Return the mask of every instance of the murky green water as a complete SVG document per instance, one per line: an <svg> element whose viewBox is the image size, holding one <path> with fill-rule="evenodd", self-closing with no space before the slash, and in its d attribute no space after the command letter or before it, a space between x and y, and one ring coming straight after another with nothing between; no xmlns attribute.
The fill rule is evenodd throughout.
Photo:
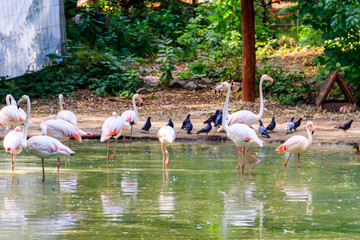
<svg viewBox="0 0 360 240"><path fill-rule="evenodd" d="M302 168L298 170L296 158L290 159L287 169L283 169L284 154L278 155L274 150L276 146L272 145L256 150L262 161L257 164L250 157L247 161L244 174L234 169L237 163L235 147L232 143L187 142L173 144L170 170L162 170L162 157L159 142L134 142L131 154L122 154L120 147L116 169L110 157L110 168L106 168L105 145L91 140L81 144L72 142L70 147L77 152L75 157L62 157L62 167L58 177L56 167L56 158L48 159L45 166L46 176L45 185L41 180L41 160L23 153L18 158L14 173L12 173L8 154L0 151L0 239L141 239L242 239L254 238L258 239L291 238L360 238L360 158L353 155L349 146L313 146L309 152L302 155Z"/></svg>

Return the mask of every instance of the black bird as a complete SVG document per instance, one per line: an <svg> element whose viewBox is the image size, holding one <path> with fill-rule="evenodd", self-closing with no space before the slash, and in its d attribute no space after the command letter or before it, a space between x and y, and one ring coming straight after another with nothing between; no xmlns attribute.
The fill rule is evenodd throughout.
<svg viewBox="0 0 360 240"><path fill-rule="evenodd" d="M294 121L294 126L293 128L296 132L296 130L301 124L302 118L299 118L299 120L295 122Z"/></svg>
<svg viewBox="0 0 360 240"><path fill-rule="evenodd" d="M210 132L212 128L211 122L210 119L207 123L207 125L202 128L202 129L197 132L197 134L204 132L205 132L207 135L209 131Z"/></svg>
<svg viewBox="0 0 360 240"><path fill-rule="evenodd" d="M191 122L190 123L190 119L189 122L186 123L185 128L187 132L187 134L191 134L191 132L193 128L193 126Z"/></svg>
<svg viewBox="0 0 360 240"><path fill-rule="evenodd" d="M172 126L170 127L174 128L174 125L171 119L169 119L169 121L167 125L168 126Z"/></svg>
<svg viewBox="0 0 360 240"><path fill-rule="evenodd" d="M222 125L222 110L220 110L218 116L216 118L215 122L214 127L216 127L220 125Z"/></svg>
<svg viewBox="0 0 360 240"><path fill-rule="evenodd" d="M141 130L142 130L146 133L149 133L149 131L151 127L151 122L150 121L151 117L149 116L147 119L147 120L143 126Z"/></svg>
<svg viewBox="0 0 360 240"><path fill-rule="evenodd" d="M220 110L216 110L215 114L211 116L205 121L203 123L205 124L209 122L210 120L210 122L214 122L215 123L216 118L219 114Z"/></svg>
<svg viewBox="0 0 360 240"><path fill-rule="evenodd" d="M190 114L189 113L185 119L184 121L183 119L183 123L181 129L184 129L187 123L190 122Z"/></svg>
<svg viewBox="0 0 360 240"><path fill-rule="evenodd" d="M268 132L273 132L273 131L276 126L275 117L272 117L272 121L271 122L266 128L266 130L270 131Z"/></svg>
<svg viewBox="0 0 360 240"><path fill-rule="evenodd" d="M259 120L259 125L258 130L262 136L264 136L268 138L270 138L270 135L268 133L261 120Z"/></svg>
<svg viewBox="0 0 360 240"><path fill-rule="evenodd" d="M334 128L338 128L344 130L345 132L350 128L353 121L354 120L350 120L350 121L342 125L336 127Z"/></svg>

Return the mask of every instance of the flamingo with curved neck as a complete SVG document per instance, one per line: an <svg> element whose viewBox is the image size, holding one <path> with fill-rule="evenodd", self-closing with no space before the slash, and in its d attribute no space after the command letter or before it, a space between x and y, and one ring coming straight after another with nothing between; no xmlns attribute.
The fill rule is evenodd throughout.
<svg viewBox="0 0 360 240"><path fill-rule="evenodd" d="M43 176L42 181L45 182L44 159L49 158L56 155L60 154L67 155L73 155L76 153L68 147L63 144L58 140L52 137L46 136L41 135L32 137L27 140L28 127L29 123L30 109L30 99L27 95L23 95L18 102L19 103L26 101L27 105L27 114L21 138L21 143L24 149L28 152L42 159L42 166ZM60 163L58 160L58 167L59 169Z"/></svg>
<svg viewBox="0 0 360 240"><path fill-rule="evenodd" d="M241 160L240 151L243 152L243 157L242 170L244 170L245 162L246 158L245 154L247 154L248 147L252 144L256 144L261 147L263 146L263 141L258 138L254 130L248 126L244 124L232 124L230 127L226 120L228 113L228 104L230 97L231 90L230 89L230 83L225 82L215 88L215 91L219 91L224 88L227 89L227 94L223 112L224 115L222 121L223 126L227 134L228 138L232 140L236 146L236 149L238 153L238 162L237 169L239 169ZM260 161L260 160L252 156L254 158ZM240 149L242 146L242 150Z"/></svg>
<svg viewBox="0 0 360 240"><path fill-rule="evenodd" d="M60 110L58 114L57 113L57 117L64 120L69 122L75 126L76 128L78 125L78 121L76 116L73 112L68 110L64 110L63 104L65 104L63 97L63 94L59 94L59 102Z"/></svg>
<svg viewBox="0 0 360 240"><path fill-rule="evenodd" d="M7 106L12 105L17 105L16 101L15 100L11 94L7 94L6 98L6 102Z"/></svg>
<svg viewBox="0 0 360 240"><path fill-rule="evenodd" d="M136 100L137 98L142 106L143 101L139 94L135 94L132 99L133 109L134 110L127 110L122 113L121 116L123 119L125 123L124 122L123 132L122 130L124 137L124 152L125 150L125 135L128 131L129 133L129 124L130 126L130 152L131 150L131 139L132 135L133 125L136 125L138 121L138 112L136 104Z"/></svg>
<svg viewBox="0 0 360 240"><path fill-rule="evenodd" d="M267 75L265 74L261 77L259 85L260 103L260 109L258 114L254 114L254 113L247 110L244 110L236 112L230 115L227 122L229 126L235 123L242 123L247 125L250 126L253 124L257 124L258 122L261 118L264 112L264 101L263 96L262 85L264 80L267 80L273 83L273 79Z"/></svg>
<svg viewBox="0 0 360 240"><path fill-rule="evenodd" d="M290 157L293 153L298 153L298 166L300 169L300 153L308 150L312 144L312 135L314 131L314 124L310 121L308 121L306 125L307 134L307 138L303 136L294 136L288 139L286 142L279 146L276 150L279 154L284 151L286 151L290 153L289 157L287 159L284 164L285 168Z"/></svg>
<svg viewBox="0 0 360 240"><path fill-rule="evenodd" d="M7 106L4 106L0 111L0 123L4 128L9 127L13 129L24 122L26 118L26 114L24 110L18 107L15 100L12 96L13 95L7 94L6 99Z"/></svg>

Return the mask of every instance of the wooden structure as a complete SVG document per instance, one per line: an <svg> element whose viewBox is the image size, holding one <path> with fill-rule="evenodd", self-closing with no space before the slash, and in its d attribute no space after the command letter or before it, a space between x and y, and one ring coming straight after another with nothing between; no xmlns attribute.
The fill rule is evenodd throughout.
<svg viewBox="0 0 360 240"><path fill-rule="evenodd" d="M342 106L351 105L355 104L355 99L352 95L349 89L342 78L339 72L335 70L331 70L326 79L316 99L316 105L322 107L322 109L333 110L338 111ZM337 82L342 92L344 93L346 100L327 100L328 95L333 86L335 82Z"/></svg>

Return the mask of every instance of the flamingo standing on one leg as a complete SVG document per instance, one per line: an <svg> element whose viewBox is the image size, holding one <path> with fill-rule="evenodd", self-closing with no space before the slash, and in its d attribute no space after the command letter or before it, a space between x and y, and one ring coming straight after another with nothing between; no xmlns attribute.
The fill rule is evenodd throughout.
<svg viewBox="0 0 360 240"><path fill-rule="evenodd" d="M124 123L124 121L122 117L118 116L116 112L113 112L112 116L106 119L102 127L101 142L108 140L107 157L107 167L109 163L110 143L110 139L112 136L115 140L114 152L114 156L115 166L116 164L116 145L118 137L121 135Z"/></svg>
<svg viewBox="0 0 360 240"><path fill-rule="evenodd" d="M290 157L293 153L298 153L298 166L300 169L300 153L308 150L310 147L312 143L312 135L314 131L314 124L310 121L308 121L306 125L307 134L308 136L307 138L303 136L294 136L290 138L276 149L279 153L279 155L282 151L286 151L290 153L289 157L287 159L284 164L285 168Z"/></svg>
<svg viewBox="0 0 360 240"><path fill-rule="evenodd" d="M240 167L240 151L244 152L243 153L243 157L242 170L244 170L245 162L245 155L248 148L250 144L256 144L261 147L263 146L263 141L259 139L254 130L247 125L243 124L236 123L229 126L226 120L228 115L228 104L230 96L230 83L225 82L215 88L215 92L219 91L223 88L227 89L227 94L223 112L222 124L227 134L228 138L232 140L235 143L238 154L238 162L237 169L241 168ZM259 161L261 161L257 158L253 157ZM241 146L244 148L241 150Z"/></svg>
<svg viewBox="0 0 360 240"><path fill-rule="evenodd" d="M125 122L130 124L130 152L131 150L131 139L132 135L133 125L136 125L138 120L138 113L136 105L136 99L139 99L140 105L142 105L143 101L139 94L135 94L132 99L133 106L133 110L127 110L123 112L121 116L124 120ZM127 132L128 126L129 125L125 125L125 129L123 129L124 135L124 148L125 146L125 133Z"/></svg>
<svg viewBox="0 0 360 240"><path fill-rule="evenodd" d="M59 99L60 111L57 115L57 117L64 120L69 122L75 126L77 127L78 125L78 121L76 115L72 112L68 110L64 110L63 105L64 104L65 104L63 97L63 94L59 94Z"/></svg>
<svg viewBox="0 0 360 240"><path fill-rule="evenodd" d="M21 144L21 138L22 132L21 134L21 129L18 125L16 128L8 133L7 134L4 139L3 144L4 147L6 152L10 152L11 154L12 171L13 169L14 171L14 166L17 154L20 154L23 148Z"/></svg>
<svg viewBox="0 0 360 240"><path fill-rule="evenodd" d="M247 110L238 111L230 115L227 120L228 125L230 126L235 123L242 123L247 125L250 126L254 124L257 124L258 122L261 118L264 112L264 104L262 86L264 80L267 80L273 83L273 79L267 75L265 74L261 77L259 85L260 103L260 110L258 114L257 115Z"/></svg>
<svg viewBox="0 0 360 240"><path fill-rule="evenodd" d="M164 126L160 128L157 134L157 136L161 144L162 153L163 157L163 169L165 165L165 163L168 168L170 164L170 152L171 148L170 145L174 142L176 137L174 129L168 124L169 125ZM169 147L168 153L166 150L166 146L170 146ZM167 152L167 157L166 155Z"/></svg>
<svg viewBox="0 0 360 240"><path fill-rule="evenodd" d="M27 95L23 95L19 101L19 103L26 101L27 103L27 114L22 134L21 143L24 149L28 152L42 159L42 166L43 176L42 180L44 183L45 179L44 159L60 154L67 155L73 155L76 153L68 147L63 144L58 140L54 138L47 136L39 135L41 136L33 136L27 140L27 136L29 120L30 112L30 99Z"/></svg>
<svg viewBox="0 0 360 240"><path fill-rule="evenodd" d="M23 123L24 123L25 119L26 119L26 115L25 111L17 106L16 102L13 97L9 94L8 94L6 98L7 106L3 107L0 112L0 122L4 125L13 129L17 126ZM11 99L11 104L9 100L9 99Z"/></svg>

